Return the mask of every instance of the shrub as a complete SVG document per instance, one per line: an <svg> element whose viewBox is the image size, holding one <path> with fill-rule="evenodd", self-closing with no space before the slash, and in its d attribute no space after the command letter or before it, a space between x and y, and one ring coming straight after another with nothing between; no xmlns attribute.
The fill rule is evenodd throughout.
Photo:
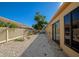
<svg viewBox="0 0 79 59"><path fill-rule="evenodd" d="M31 33L33 32L28 32L27 34L28 36L33 34Z"/></svg>
<svg viewBox="0 0 79 59"><path fill-rule="evenodd" d="M25 40L21 38L17 38L19 39L15 39L14 41L20 41L20 42Z"/></svg>
<svg viewBox="0 0 79 59"><path fill-rule="evenodd" d="M16 24L12 22L5 23L5 22L0 21L0 27L5 27L14 28L18 27L17 24Z"/></svg>
<svg viewBox="0 0 79 59"><path fill-rule="evenodd" d="M14 28L19 27L14 23L7 23L9 28Z"/></svg>

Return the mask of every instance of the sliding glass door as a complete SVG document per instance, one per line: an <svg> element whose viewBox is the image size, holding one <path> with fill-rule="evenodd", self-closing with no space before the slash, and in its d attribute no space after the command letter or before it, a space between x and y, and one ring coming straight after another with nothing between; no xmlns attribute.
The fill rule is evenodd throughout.
<svg viewBox="0 0 79 59"><path fill-rule="evenodd" d="M60 39L60 30L59 25L59 21L58 21L52 25L52 36L53 40L59 44L59 39L60 41L59 37Z"/></svg>
<svg viewBox="0 0 79 59"><path fill-rule="evenodd" d="M59 30L60 32L59 25L59 21L55 23L56 33L55 32L56 37L57 38L55 38L57 43L59 43L60 40L58 39L60 38L59 35L60 37L59 33L60 35Z"/></svg>

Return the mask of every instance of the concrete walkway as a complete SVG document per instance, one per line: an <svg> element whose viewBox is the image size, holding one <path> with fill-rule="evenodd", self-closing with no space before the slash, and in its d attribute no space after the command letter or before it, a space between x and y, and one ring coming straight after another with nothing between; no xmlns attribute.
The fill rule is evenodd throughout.
<svg viewBox="0 0 79 59"><path fill-rule="evenodd" d="M52 45L49 45L48 43L48 39L46 35L44 34L40 34L32 43L23 53L21 56L22 57L66 57L67 55L61 50L60 49L56 43L54 42L52 42Z"/></svg>

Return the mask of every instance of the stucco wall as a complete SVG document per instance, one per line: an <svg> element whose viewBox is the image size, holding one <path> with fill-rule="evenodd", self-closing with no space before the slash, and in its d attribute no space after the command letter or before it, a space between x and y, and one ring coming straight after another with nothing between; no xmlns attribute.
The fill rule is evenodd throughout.
<svg viewBox="0 0 79 59"><path fill-rule="evenodd" d="M50 26L46 28L46 32L48 36L49 40L51 40L51 36L50 38L51 34L50 32L52 31L48 29L52 29L51 28Z"/></svg>
<svg viewBox="0 0 79 59"><path fill-rule="evenodd" d="M60 46L63 50L63 51L69 55L70 56L79 56L79 53L75 52L75 51L68 47L64 44L64 16L70 12L74 9L78 7L79 7L79 3L71 3L63 12L54 19L53 20L52 22L46 29L47 32L51 31L50 35L52 35L52 28L52 24L59 20L60 22ZM50 37L52 38L53 37L49 36ZM50 26L51 28L49 28Z"/></svg>

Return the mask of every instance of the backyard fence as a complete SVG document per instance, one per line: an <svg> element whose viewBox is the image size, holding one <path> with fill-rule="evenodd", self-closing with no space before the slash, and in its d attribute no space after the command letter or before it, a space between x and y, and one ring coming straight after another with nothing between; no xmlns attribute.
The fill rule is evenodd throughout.
<svg viewBox="0 0 79 59"><path fill-rule="evenodd" d="M25 29L17 28L9 28L3 27L1 28L0 29L0 43L5 42L19 38L23 37L24 33L25 33Z"/></svg>

